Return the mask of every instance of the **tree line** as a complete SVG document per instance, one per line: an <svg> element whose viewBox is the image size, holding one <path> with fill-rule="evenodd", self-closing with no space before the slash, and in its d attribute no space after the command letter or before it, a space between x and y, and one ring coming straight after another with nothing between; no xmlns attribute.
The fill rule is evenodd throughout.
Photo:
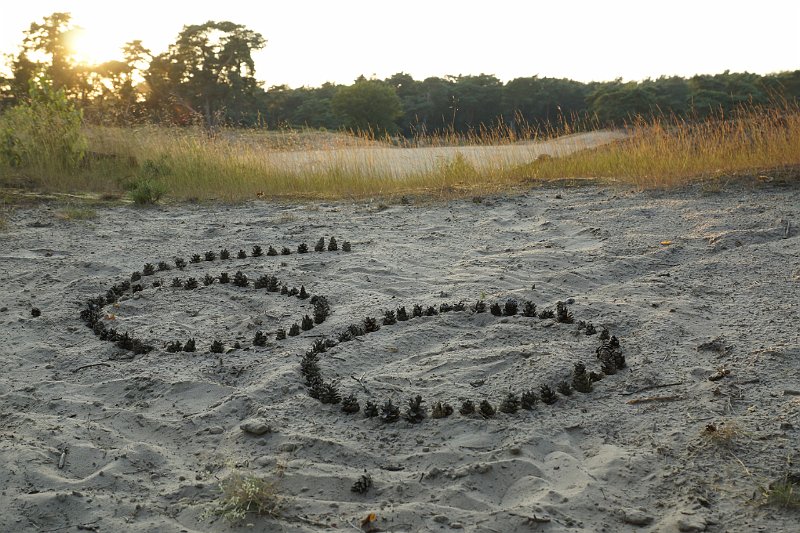
<svg viewBox="0 0 800 533"><path fill-rule="evenodd" d="M185 26L165 52L154 53L135 39L122 48L122 59L95 65L77 63L69 47L69 35L75 30L69 13L54 13L26 29L19 52L9 57L10 76L0 78L0 111L27 99L35 80L44 80L60 91L81 110L86 121L102 124L125 125L147 122L183 125L266 127L275 129L302 127L357 130L413 136L447 132L470 133L501 127L520 132L585 119L597 125L620 125L632 117L668 114L694 119L725 115L744 105L772 106L800 102L800 70L764 75L728 72L684 78L675 76L639 81L584 82L536 76L517 78L504 83L492 74L434 77L418 80L403 72L381 80L361 77L349 85L327 83L319 87L290 88L285 85L267 87L256 79L252 53L267 45L265 37L234 22L212 22Z"/></svg>

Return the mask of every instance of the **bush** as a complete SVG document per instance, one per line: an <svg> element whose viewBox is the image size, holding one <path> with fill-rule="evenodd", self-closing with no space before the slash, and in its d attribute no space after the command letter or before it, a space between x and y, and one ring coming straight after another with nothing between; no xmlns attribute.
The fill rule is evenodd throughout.
<svg viewBox="0 0 800 533"><path fill-rule="evenodd" d="M46 79L40 78L35 81L31 81L28 101L13 107L0 118L0 160L8 166L40 170L61 172L77 169L83 159L86 147L86 140L81 131L83 113L67 100L63 90L55 90Z"/></svg>
<svg viewBox="0 0 800 533"><path fill-rule="evenodd" d="M155 179L140 179L132 184L130 195L134 202L139 205L145 205L154 204L162 198L166 191L165 185L161 182Z"/></svg>

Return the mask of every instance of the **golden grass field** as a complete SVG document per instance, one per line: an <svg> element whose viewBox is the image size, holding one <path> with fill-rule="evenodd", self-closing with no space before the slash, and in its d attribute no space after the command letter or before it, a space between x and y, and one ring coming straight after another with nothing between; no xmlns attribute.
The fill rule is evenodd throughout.
<svg viewBox="0 0 800 533"><path fill-rule="evenodd" d="M786 105L781 109L743 111L734 116L694 124L677 118L635 119L625 129L592 131L521 141L502 135L474 138L449 138L429 146L412 145L331 132L271 132L252 130L224 130L211 136L199 129L149 126L126 128L84 126L88 153L81 168L68 172L46 160L36 163L33 168L7 170L6 186L20 185L40 191L118 195L145 186L144 197L165 195L176 200L210 200L239 201L258 197L310 199L388 197L412 194L445 197L493 193L548 180L593 180L619 183L641 189L674 187L700 179L711 182L744 173L753 175L800 165L800 109Z"/></svg>

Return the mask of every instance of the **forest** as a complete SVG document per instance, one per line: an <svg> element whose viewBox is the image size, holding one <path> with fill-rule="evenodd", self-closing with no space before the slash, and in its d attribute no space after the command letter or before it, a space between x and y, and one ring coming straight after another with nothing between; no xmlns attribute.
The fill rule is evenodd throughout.
<svg viewBox="0 0 800 533"><path fill-rule="evenodd" d="M765 75L727 72L683 77L667 76L639 81L584 82L533 75L504 82L492 74L448 75L417 80L402 71L382 80L360 77L349 85L326 83L319 87L268 86L257 79L252 53L268 45L265 37L237 23L210 21L204 24L185 26L165 52L150 51L135 39L121 49L121 59L93 65L76 62L71 52L68 38L74 27L69 13L53 13L25 31L18 51L8 56L8 75L0 78L0 112L28 99L34 84L44 82L61 92L82 113L83 119L90 124L123 126L141 124L224 126L278 129L305 128L360 131L414 137L446 132L469 134L501 127L511 132L532 131L569 124L591 123L593 127L620 126L634 117L669 116L692 120L723 116L742 106L780 107L800 101L800 70Z"/></svg>

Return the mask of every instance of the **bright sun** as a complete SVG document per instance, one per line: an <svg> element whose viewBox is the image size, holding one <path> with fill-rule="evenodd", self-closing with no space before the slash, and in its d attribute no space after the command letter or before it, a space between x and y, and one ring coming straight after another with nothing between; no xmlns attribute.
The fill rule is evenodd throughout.
<svg viewBox="0 0 800 533"><path fill-rule="evenodd" d="M70 31L68 37L68 45L75 60L79 63L94 65L108 61L120 55L118 47L110 40L105 36L98 32L91 32L83 28L79 27Z"/></svg>

